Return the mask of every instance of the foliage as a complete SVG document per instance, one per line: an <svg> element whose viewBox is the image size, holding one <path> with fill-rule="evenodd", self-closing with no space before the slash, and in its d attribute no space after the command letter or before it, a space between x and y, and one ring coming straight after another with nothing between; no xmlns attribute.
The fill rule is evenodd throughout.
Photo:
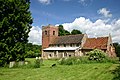
<svg viewBox="0 0 120 80"><path fill-rule="evenodd" d="M71 32L71 34L75 35L76 34L81 34L83 33L79 30L73 29Z"/></svg>
<svg viewBox="0 0 120 80"><path fill-rule="evenodd" d="M38 59L35 60L34 68L40 68L40 60Z"/></svg>
<svg viewBox="0 0 120 80"><path fill-rule="evenodd" d="M58 34L59 36L70 35L70 32L64 29L63 25L60 25L58 26L59 30Z"/></svg>
<svg viewBox="0 0 120 80"><path fill-rule="evenodd" d="M70 57L68 58L63 58L58 61L59 64L62 65L72 65L83 64L86 63L84 64L89 63L93 63L93 61L91 61L87 58L89 57ZM95 62L94 61L94 63L95 63Z"/></svg>
<svg viewBox="0 0 120 80"><path fill-rule="evenodd" d="M31 26L32 22L31 14L29 10L30 2L29 0L0 0L0 18L1 16L0 21L0 50L1 48L0 53L0 66L3 66L4 64L11 62L9 61L24 60L25 50L25 43L27 43L28 42L27 37L28 39L28 34L30 31Z"/></svg>
<svg viewBox="0 0 120 80"><path fill-rule="evenodd" d="M78 63L78 58L76 57L71 57L67 58L62 58L61 61L60 59L58 63L61 65L73 65Z"/></svg>
<svg viewBox="0 0 120 80"><path fill-rule="evenodd" d="M80 64L83 63L81 64L92 63L116 63L114 64L118 63L118 59L114 58L110 58L105 55L106 53L103 52L103 51L96 49L88 53L89 55L89 56L75 57L63 58L58 61L59 64L62 65L69 65Z"/></svg>
<svg viewBox="0 0 120 80"><path fill-rule="evenodd" d="M106 53L101 50L97 49L93 49L95 50L88 52L89 56L89 60L95 60L99 62L103 61L107 56L105 55Z"/></svg>
<svg viewBox="0 0 120 80"><path fill-rule="evenodd" d="M58 26L59 30L58 35L61 36L69 35L82 34L82 32L80 30L74 29L71 31L71 33L68 31L64 29L63 25L60 25Z"/></svg>
<svg viewBox="0 0 120 80"><path fill-rule="evenodd" d="M120 44L118 43L113 43L114 48L115 46L115 51L117 55L117 57L120 57Z"/></svg>
<svg viewBox="0 0 120 80"><path fill-rule="evenodd" d="M26 53L25 57L28 58L32 58L36 57L41 56L42 50L42 46L40 45L33 45L32 43L28 43L24 46L27 47L25 49Z"/></svg>
<svg viewBox="0 0 120 80"><path fill-rule="evenodd" d="M119 66L114 70L114 74L116 76L112 79L114 80L120 80L120 63Z"/></svg>

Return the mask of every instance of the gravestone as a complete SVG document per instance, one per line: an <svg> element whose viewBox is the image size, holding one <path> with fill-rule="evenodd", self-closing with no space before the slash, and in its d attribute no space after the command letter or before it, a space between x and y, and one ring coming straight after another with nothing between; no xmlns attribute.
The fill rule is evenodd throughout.
<svg viewBox="0 0 120 80"><path fill-rule="evenodd" d="M19 66L20 66L24 65L24 61L19 61Z"/></svg>
<svg viewBox="0 0 120 80"><path fill-rule="evenodd" d="M16 62L15 61L11 61L9 65L9 68L11 68L15 66Z"/></svg>

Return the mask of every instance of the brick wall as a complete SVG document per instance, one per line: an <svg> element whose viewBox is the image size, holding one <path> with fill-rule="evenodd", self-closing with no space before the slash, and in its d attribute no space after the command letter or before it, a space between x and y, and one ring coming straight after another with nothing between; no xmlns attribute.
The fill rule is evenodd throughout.
<svg viewBox="0 0 120 80"><path fill-rule="evenodd" d="M58 37L58 27L52 26L53 25L49 25L47 26L43 26L42 29L42 49L48 48L50 43L52 42L55 37Z"/></svg>

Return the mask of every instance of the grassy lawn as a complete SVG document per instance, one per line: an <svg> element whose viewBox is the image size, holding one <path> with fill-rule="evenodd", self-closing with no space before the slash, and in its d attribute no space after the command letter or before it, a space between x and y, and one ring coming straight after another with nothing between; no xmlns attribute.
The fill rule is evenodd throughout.
<svg viewBox="0 0 120 80"><path fill-rule="evenodd" d="M106 63L97 63L87 64L73 65L67 66L69 65L57 65L56 67L50 68L50 66L54 63L56 63L56 61L50 60L46 60L45 59L43 67L42 65L41 68L10 68L12 69L6 68L0 68L0 80L110 80L115 76L110 72L116 68L118 64ZM32 59L26 59L32 62L35 60Z"/></svg>

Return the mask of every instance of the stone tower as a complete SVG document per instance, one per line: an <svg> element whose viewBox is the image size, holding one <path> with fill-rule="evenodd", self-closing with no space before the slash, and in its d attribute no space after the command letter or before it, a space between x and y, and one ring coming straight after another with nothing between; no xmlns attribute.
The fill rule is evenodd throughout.
<svg viewBox="0 0 120 80"><path fill-rule="evenodd" d="M42 29L42 49L48 48L50 43L51 43L54 38L58 37L58 27L56 27L52 25L47 25L49 26L43 26Z"/></svg>

